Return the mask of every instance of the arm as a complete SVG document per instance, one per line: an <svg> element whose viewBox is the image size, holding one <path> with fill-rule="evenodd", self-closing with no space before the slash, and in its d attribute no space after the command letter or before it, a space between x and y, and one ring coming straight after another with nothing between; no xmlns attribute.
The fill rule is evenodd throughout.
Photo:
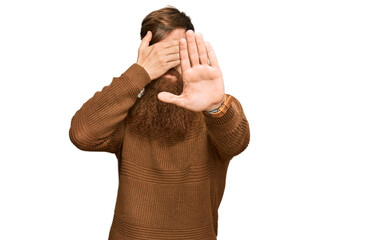
<svg viewBox="0 0 389 240"><path fill-rule="evenodd" d="M147 84L161 76L161 75L179 64L179 52L178 41L159 42L151 46L149 44L152 38L152 34L149 30L147 34L142 40L138 52L138 57L137 62L130 67L118 78L114 78L110 85L105 87L86 102L76 113L72 119L69 134L71 142L77 147L82 150L89 151L105 151L113 153L117 153L121 148L125 127L125 121L129 110L135 102L139 93Z"/></svg>
<svg viewBox="0 0 389 240"><path fill-rule="evenodd" d="M129 110L134 104L141 89L151 82L150 77L143 67L137 64L133 64L119 77L114 78L110 85L106 86L100 91L96 92L93 97L83 104L81 108L76 112L72 119L69 134L71 142L78 148L85 151L104 151L114 153L120 150L124 133L125 119Z"/></svg>
<svg viewBox="0 0 389 240"><path fill-rule="evenodd" d="M250 133L249 124L246 118L242 107L239 101L234 97L226 93L226 99L216 113L209 114L207 111L203 111L203 113L209 136L212 142L215 146L219 154L223 160L231 160L235 156L244 151L248 146L250 139Z"/></svg>

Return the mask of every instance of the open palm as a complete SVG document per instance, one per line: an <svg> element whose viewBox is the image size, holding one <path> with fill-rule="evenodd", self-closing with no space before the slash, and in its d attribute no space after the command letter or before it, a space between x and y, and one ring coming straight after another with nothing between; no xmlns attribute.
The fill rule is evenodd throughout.
<svg viewBox="0 0 389 240"><path fill-rule="evenodd" d="M224 98L224 85L222 73L217 61L217 59L210 43L204 41L202 35L199 33L195 35L193 31L191 30L186 32L186 36L187 42L184 38L180 40L180 52L181 66L183 81L183 90L182 94L178 96L168 92L162 92L158 94L158 99L164 102L172 103L184 108L197 112L202 111L208 111L212 110L220 105Z"/></svg>

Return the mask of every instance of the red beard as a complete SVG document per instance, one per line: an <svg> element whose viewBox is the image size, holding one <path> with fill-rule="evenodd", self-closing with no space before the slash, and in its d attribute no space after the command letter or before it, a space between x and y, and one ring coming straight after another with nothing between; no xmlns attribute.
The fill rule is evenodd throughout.
<svg viewBox="0 0 389 240"><path fill-rule="evenodd" d="M163 141L182 141L190 130L197 124L198 124L201 118L201 112L196 112L185 109L174 104L166 103L159 100L157 96L159 92L166 91L179 96L183 90L183 83L181 75L175 70L172 69L167 71L176 77L177 81L173 82L170 78L161 77L153 81L145 87L143 95L139 98L137 100L129 111L129 117L128 121L130 130L139 134Z"/></svg>

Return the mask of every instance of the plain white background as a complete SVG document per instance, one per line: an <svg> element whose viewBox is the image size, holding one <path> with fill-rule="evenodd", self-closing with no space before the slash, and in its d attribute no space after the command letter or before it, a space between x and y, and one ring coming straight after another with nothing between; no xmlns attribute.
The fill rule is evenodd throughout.
<svg viewBox="0 0 389 240"><path fill-rule="evenodd" d="M2 1L0 5L1 115L0 210L0 239L54 239L58 240L81 239L106 240L112 220L118 184L117 161L113 154L81 151L71 144L68 135L71 118L81 105L136 61L142 19L150 12L170 4L185 12L191 17L197 32L201 32L213 46L223 72L226 92L238 98L243 107L251 128L251 140L247 149L232 160L227 176L226 190L219 211L219 240L237 240L244 239L267 240L389 239L389 46L389 9L386 1L365 0L287 1L159 1L41 1Z"/></svg>

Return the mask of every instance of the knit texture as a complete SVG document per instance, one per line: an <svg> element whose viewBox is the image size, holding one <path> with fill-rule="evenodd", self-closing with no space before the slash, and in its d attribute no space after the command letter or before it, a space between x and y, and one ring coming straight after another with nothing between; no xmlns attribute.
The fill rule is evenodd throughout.
<svg viewBox="0 0 389 240"><path fill-rule="evenodd" d="M226 173L231 159L246 149L250 140L249 125L239 101L227 93L223 109L215 115L205 112L198 112L201 121L188 132L184 140L176 141L172 140L162 141L150 136L143 136L133 131L127 125L129 109L136 103L138 94L152 80L144 68L137 64L133 64L119 77L114 77L112 82L96 93L76 112L71 121L69 136L72 143L78 148L85 151L102 151L114 153L118 161L119 184L114 214L109 234L109 240L131 240L135 239L166 240L216 240L218 225L218 209L222 199L225 187Z"/></svg>

